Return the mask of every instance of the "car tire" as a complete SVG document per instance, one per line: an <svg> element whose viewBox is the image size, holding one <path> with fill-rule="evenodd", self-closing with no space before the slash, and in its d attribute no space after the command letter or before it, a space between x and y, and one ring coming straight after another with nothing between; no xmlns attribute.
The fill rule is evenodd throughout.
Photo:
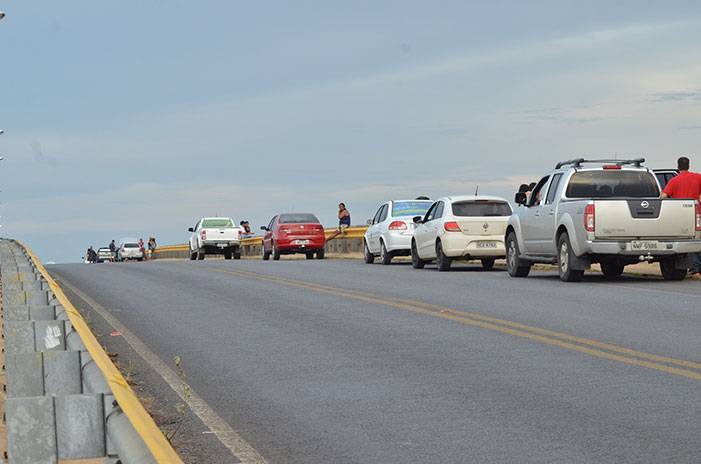
<svg viewBox="0 0 701 464"><path fill-rule="evenodd" d="M232 251L230 250L228 250L224 252L224 259L227 260L231 260L232 258Z"/></svg>
<svg viewBox="0 0 701 464"><path fill-rule="evenodd" d="M558 247L557 262L559 277L564 282L578 282L582 280L584 274L584 270L576 270L571 268L575 258L570 242L569 237L567 233L562 233L558 240Z"/></svg>
<svg viewBox="0 0 701 464"><path fill-rule="evenodd" d="M233 258L236 260L240 260L241 258L241 253L240 249L237 249L237 250L233 252Z"/></svg>
<svg viewBox="0 0 701 464"><path fill-rule="evenodd" d="M197 260L204 260L205 258L205 252L203 249L199 249L197 252Z"/></svg>
<svg viewBox="0 0 701 464"><path fill-rule="evenodd" d="M415 269L423 269L425 265L425 261L424 261L419 257L415 241L412 240L411 247L411 255L412 267Z"/></svg>
<svg viewBox="0 0 701 464"><path fill-rule="evenodd" d="M603 275L607 277L619 277L623 273L625 266L617 263L600 263L601 270Z"/></svg>
<svg viewBox="0 0 701 464"><path fill-rule="evenodd" d="M380 253L381 264L386 265L392 264L391 263L393 256L391 252L387 251L386 247L383 241L381 239L380 244L381 246Z"/></svg>
<svg viewBox="0 0 701 464"><path fill-rule="evenodd" d="M316 255L317 259L324 259L325 257L325 249L322 248L316 252Z"/></svg>
<svg viewBox="0 0 701 464"><path fill-rule="evenodd" d="M273 260L280 260L281 254L280 250L273 244L271 244L272 248L272 252Z"/></svg>
<svg viewBox="0 0 701 464"><path fill-rule="evenodd" d="M664 280L671 281L679 281L684 280L687 274L687 269L677 269L675 265L675 258L667 258L660 261L660 269Z"/></svg>
<svg viewBox="0 0 701 464"><path fill-rule="evenodd" d="M375 257L370 251L368 245L366 241L364 241L364 260L366 264L373 264L375 259Z"/></svg>
<svg viewBox="0 0 701 464"><path fill-rule="evenodd" d="M436 247L436 262L438 271L443 272L450 271L452 260L450 257L445 256L443 251L441 242L437 240Z"/></svg>
<svg viewBox="0 0 701 464"><path fill-rule="evenodd" d="M197 256L195 252L193 252L190 248L189 250L189 256L190 260L196 260Z"/></svg>
<svg viewBox="0 0 701 464"><path fill-rule="evenodd" d="M306 252L306 259L314 259L315 253L313 252Z"/></svg>
<svg viewBox="0 0 701 464"><path fill-rule="evenodd" d="M531 268L531 264L523 265L520 256L520 251L515 232L510 232L506 239L507 263L507 271L511 277L521 278L526 277L529 275Z"/></svg>
<svg viewBox="0 0 701 464"><path fill-rule="evenodd" d="M493 270L495 262L495 258L487 258L481 260L482 267L484 271L488 271Z"/></svg>
<svg viewBox="0 0 701 464"><path fill-rule="evenodd" d="M269 260L271 253L268 251L266 251L264 245L263 248L263 254L262 259L266 261Z"/></svg>

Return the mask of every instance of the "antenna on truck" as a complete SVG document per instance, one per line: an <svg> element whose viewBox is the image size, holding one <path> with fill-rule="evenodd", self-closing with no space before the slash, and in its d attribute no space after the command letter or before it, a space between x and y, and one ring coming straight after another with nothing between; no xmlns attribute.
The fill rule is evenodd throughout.
<svg viewBox="0 0 701 464"><path fill-rule="evenodd" d="M475 196L478 196L479 189L479 185L477 185L476 188L475 192Z"/></svg>

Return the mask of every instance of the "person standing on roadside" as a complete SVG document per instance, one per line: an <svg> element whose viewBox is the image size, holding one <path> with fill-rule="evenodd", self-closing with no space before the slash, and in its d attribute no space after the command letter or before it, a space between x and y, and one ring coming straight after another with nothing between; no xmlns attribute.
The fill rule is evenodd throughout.
<svg viewBox="0 0 701 464"><path fill-rule="evenodd" d="M690 165L690 161L688 157L679 157L678 164L679 175L670 180L663 191L662 198L691 199L701 202L701 174L694 173L689 171ZM690 273L697 274L701 273L701 253L696 253L694 257L694 263Z"/></svg>
<svg viewBox="0 0 701 464"><path fill-rule="evenodd" d="M144 238L140 238L138 244L139 244L139 248L143 258L146 259L147 259L145 249L145 243L143 239Z"/></svg>
<svg viewBox="0 0 701 464"><path fill-rule="evenodd" d="M116 255L116 245L115 240L112 240L110 244L109 243L109 248L111 253L111 257L110 261L113 262L115 261Z"/></svg>

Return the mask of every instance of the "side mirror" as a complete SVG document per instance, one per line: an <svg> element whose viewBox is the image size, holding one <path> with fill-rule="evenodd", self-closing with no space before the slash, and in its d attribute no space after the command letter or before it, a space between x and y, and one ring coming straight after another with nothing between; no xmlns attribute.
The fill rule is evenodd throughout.
<svg viewBox="0 0 701 464"><path fill-rule="evenodd" d="M190 227L192 228L188 228L189 233L190 232L194 232L194 228Z"/></svg>
<svg viewBox="0 0 701 464"><path fill-rule="evenodd" d="M416 216L412 219L415 224L419 224L423 222L423 217L421 216Z"/></svg>
<svg viewBox="0 0 701 464"><path fill-rule="evenodd" d="M526 193L522 192L519 192L515 194L515 202L520 205L525 205L527 201L527 197Z"/></svg>
<svg viewBox="0 0 701 464"><path fill-rule="evenodd" d="M268 228L265 226L261 226L260 229L264 231L268 231Z"/></svg>
<svg viewBox="0 0 701 464"><path fill-rule="evenodd" d="M372 219L368 219L366 222L367 225L369 226L373 225L373 221Z"/></svg>

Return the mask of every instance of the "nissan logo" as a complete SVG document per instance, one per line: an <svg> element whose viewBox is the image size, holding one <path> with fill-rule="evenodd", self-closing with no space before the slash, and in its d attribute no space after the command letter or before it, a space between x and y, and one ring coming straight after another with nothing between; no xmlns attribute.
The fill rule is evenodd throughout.
<svg viewBox="0 0 701 464"><path fill-rule="evenodd" d="M483 227L483 229L487 230L489 226L489 224L488 223L484 223L482 227Z"/></svg>
<svg viewBox="0 0 701 464"><path fill-rule="evenodd" d="M648 208L650 205L648 201L642 201L640 204L641 207L644 208Z"/></svg>

